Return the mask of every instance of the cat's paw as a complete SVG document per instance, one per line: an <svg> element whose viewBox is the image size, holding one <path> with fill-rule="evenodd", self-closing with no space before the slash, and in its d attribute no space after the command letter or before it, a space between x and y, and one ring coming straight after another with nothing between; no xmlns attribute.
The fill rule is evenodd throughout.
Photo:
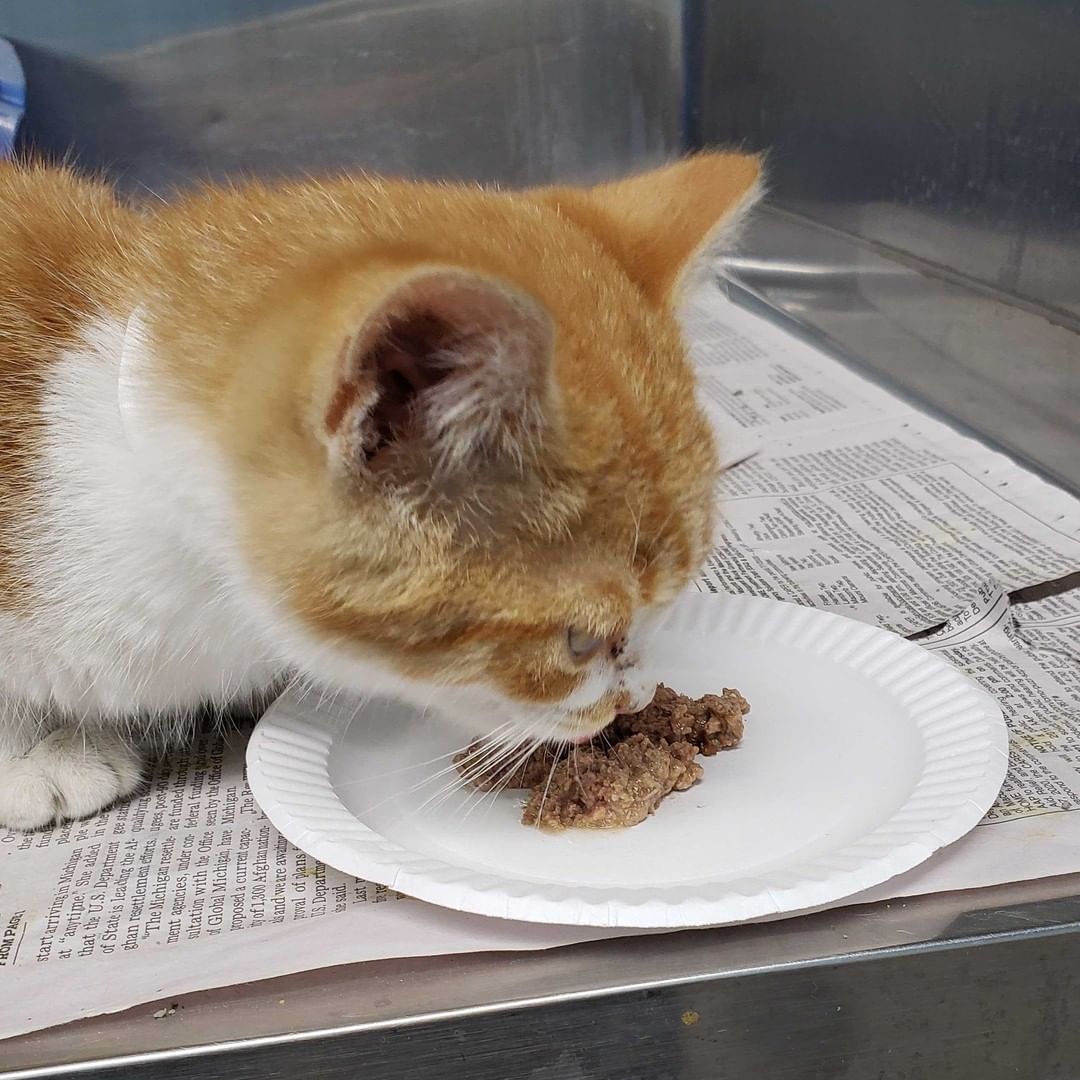
<svg viewBox="0 0 1080 1080"><path fill-rule="evenodd" d="M140 754L115 734L106 730L64 727L49 734L21 758L0 762L0 826L29 831L94 814L137 789L142 779L142 760Z"/></svg>

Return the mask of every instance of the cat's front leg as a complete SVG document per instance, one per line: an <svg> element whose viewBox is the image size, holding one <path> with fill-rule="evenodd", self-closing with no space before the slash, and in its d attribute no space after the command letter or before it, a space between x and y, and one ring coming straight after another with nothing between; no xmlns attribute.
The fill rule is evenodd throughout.
<svg viewBox="0 0 1080 1080"><path fill-rule="evenodd" d="M0 826L29 831L94 814L136 790L142 780L143 762L141 754L115 731L102 727L67 724L48 730L39 724L31 724L0 704Z"/></svg>

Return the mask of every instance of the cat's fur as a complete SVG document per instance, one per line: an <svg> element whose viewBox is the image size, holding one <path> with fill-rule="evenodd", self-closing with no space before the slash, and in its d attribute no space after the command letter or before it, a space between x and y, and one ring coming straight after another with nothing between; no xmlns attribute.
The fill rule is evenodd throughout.
<svg viewBox="0 0 1080 1080"><path fill-rule="evenodd" d="M148 213L120 205L108 187L55 168L0 163L0 824L27 829L96 811L138 786L141 737L180 729L176 718L262 690L288 670L334 689L396 694L464 718L466 735L506 721L515 738L587 736L651 690L640 661L641 626L691 579L710 542L716 459L673 312L688 275L727 235L758 190L758 161L740 154L709 154L602 187L509 193L361 178L202 190Z"/></svg>

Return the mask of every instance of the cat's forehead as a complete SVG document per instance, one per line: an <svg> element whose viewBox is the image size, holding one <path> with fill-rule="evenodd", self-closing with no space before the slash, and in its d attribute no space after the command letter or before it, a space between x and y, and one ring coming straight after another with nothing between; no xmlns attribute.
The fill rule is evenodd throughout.
<svg viewBox="0 0 1080 1080"><path fill-rule="evenodd" d="M489 548L480 560L461 570L461 579L470 582L470 592L479 609L494 612L515 611L523 617L554 622L579 619L595 624L612 626L628 622L640 607L667 601L685 585L703 556L708 527L707 514L672 508L670 503L662 501L637 507L626 499L613 497L607 504L598 502L559 539L521 545L511 554L506 548Z"/></svg>

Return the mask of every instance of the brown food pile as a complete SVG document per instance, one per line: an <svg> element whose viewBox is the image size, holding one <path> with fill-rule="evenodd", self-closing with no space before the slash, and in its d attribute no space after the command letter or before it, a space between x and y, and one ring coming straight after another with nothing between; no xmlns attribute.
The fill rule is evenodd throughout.
<svg viewBox="0 0 1080 1080"><path fill-rule="evenodd" d="M711 756L740 742L749 705L737 690L724 689L722 694L690 699L661 684L651 704L639 713L618 716L600 736L570 751L541 746L507 779L503 766L484 767L486 744L480 739L455 758L460 773L484 791L499 788L531 789L521 822L554 832L570 828L607 828L632 826L647 818L670 792L689 789L702 775L702 767L694 760L697 755Z"/></svg>

